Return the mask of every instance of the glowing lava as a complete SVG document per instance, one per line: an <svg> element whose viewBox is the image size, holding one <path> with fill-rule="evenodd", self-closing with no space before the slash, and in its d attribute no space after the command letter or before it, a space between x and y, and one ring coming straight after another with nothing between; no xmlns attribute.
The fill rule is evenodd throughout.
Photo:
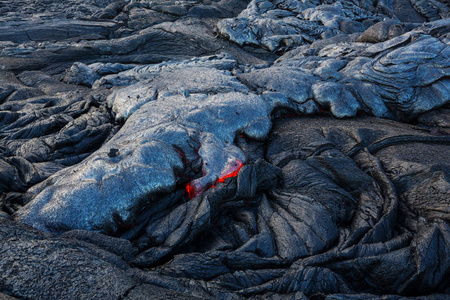
<svg viewBox="0 0 450 300"><path fill-rule="evenodd" d="M240 161L236 160L232 167L228 168L215 182L216 183L210 187L214 188L217 183L226 181L224 180L231 177L236 177L238 174L243 165L244 164ZM197 196L201 195L203 191L198 189L199 188L194 185L193 186L192 181L186 185L186 188L189 198L192 199Z"/></svg>
<svg viewBox="0 0 450 300"><path fill-rule="evenodd" d="M197 192L195 188L191 183L190 181L186 186L187 194L188 192L189 199L193 199L197 193Z"/></svg>
<svg viewBox="0 0 450 300"><path fill-rule="evenodd" d="M242 168L243 164L242 162L238 161L236 161L236 164L233 169L229 170L230 172L223 175L215 182L216 184L219 182L224 182L226 178L235 177L238 175L240 169ZM211 187L213 188L216 186L214 185Z"/></svg>

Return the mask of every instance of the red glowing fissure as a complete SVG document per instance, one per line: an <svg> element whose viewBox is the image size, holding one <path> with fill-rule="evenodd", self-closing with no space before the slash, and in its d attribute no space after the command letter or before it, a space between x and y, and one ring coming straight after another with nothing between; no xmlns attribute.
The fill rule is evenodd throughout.
<svg viewBox="0 0 450 300"><path fill-rule="evenodd" d="M229 173L225 174L216 180L215 184L210 187L214 188L217 183L226 181L224 180L231 177L236 177L238 174L243 165L243 163L237 160L236 161L237 164ZM189 197L191 199L201 194L196 190L194 186L192 186L190 182L186 185L186 189Z"/></svg>
<svg viewBox="0 0 450 300"><path fill-rule="evenodd" d="M190 185L192 184L190 183L189 182L186 186L187 194L188 192L189 199L193 199L196 192L194 187Z"/></svg>
<svg viewBox="0 0 450 300"><path fill-rule="evenodd" d="M239 161L236 161L237 163L236 169L232 170L233 171L221 177L215 182L216 184L220 182L224 182L225 180L226 179L232 177L236 177L238 174L243 165L243 163ZM214 185L211 187L213 188L216 186Z"/></svg>

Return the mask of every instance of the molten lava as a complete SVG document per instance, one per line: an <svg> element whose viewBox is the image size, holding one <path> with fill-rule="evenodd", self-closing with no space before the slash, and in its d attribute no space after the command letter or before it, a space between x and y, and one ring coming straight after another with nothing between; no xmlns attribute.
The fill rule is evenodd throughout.
<svg viewBox="0 0 450 300"><path fill-rule="evenodd" d="M237 163L236 165L233 169L229 170L232 171L223 175L215 182L216 184L219 182L224 182L226 178L234 177L238 175L240 169L242 168L243 164L242 162L238 161L235 162ZM215 186L216 185L211 186L214 188Z"/></svg>
<svg viewBox="0 0 450 300"><path fill-rule="evenodd" d="M189 197L189 199L193 199L195 197L196 191L195 187L192 184L191 186L191 182L186 185L186 189Z"/></svg>
<svg viewBox="0 0 450 300"><path fill-rule="evenodd" d="M227 172L217 179L214 185L211 186L213 189L217 183L226 181L224 180L231 177L236 177L238 174L243 165L244 164L240 161L236 160L236 164L231 168L227 170ZM199 195L201 195L202 191L199 191L191 182L186 185L186 189L189 197L191 199Z"/></svg>

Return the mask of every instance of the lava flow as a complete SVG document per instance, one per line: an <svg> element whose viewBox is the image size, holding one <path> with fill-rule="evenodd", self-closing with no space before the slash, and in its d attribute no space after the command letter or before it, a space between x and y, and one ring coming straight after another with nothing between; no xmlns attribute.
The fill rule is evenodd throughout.
<svg viewBox="0 0 450 300"><path fill-rule="evenodd" d="M211 188L214 188L217 183L226 181L224 180L231 177L236 177L238 174L243 165L244 164L240 161L236 160L236 164L231 168L224 174L215 181L214 185L211 186ZM192 184L192 181L186 185L186 188L189 198L192 199L197 196L201 195L204 192L200 189L196 188L196 186Z"/></svg>
<svg viewBox="0 0 450 300"><path fill-rule="evenodd" d="M236 177L238 174L243 165L243 163L239 161L236 161L237 165L232 169L229 171L232 171L220 177L215 183L216 184L220 182L224 182L225 180L226 179L232 177ZM214 185L211 187L213 188L216 186Z"/></svg>

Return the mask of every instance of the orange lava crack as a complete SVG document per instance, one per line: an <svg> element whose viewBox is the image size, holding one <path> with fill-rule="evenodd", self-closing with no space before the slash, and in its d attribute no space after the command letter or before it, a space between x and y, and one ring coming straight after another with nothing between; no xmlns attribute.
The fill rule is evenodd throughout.
<svg viewBox="0 0 450 300"><path fill-rule="evenodd" d="M238 174L243 165L243 163L237 160L236 163L237 163L236 167L229 172L230 173L225 174L216 180L215 184L210 187L213 188L214 188L217 183L226 181L224 180L231 177L236 177ZM192 186L190 182L186 186L186 188L189 198L192 199L196 196L200 195L201 193L196 195L197 191L196 191L194 186Z"/></svg>

